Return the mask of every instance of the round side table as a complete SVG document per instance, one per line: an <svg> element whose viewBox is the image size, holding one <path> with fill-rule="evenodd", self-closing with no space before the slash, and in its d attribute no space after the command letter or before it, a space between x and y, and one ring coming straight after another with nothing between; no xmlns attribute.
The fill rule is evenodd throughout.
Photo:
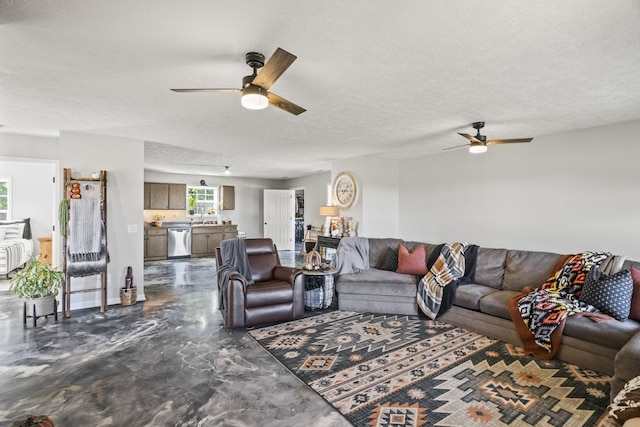
<svg viewBox="0 0 640 427"><path fill-rule="evenodd" d="M335 268L323 271L315 271L302 270L305 277L305 285L304 298L305 308L312 310L319 310L328 308L333 303L334 285L334 275L337 271Z"/></svg>

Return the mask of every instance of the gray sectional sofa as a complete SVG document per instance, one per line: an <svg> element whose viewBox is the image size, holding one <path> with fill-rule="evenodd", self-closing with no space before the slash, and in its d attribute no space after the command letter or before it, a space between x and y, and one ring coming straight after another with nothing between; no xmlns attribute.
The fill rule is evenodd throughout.
<svg viewBox="0 0 640 427"><path fill-rule="evenodd" d="M552 275L555 264L564 255L545 252L483 248L478 249L474 283L463 285L457 288L453 306L438 319L515 345L521 345L508 310L508 300L526 287L537 288ZM597 324L585 317L569 317L565 325L561 345L556 355L557 358L613 377L611 391L612 398L632 378L640 375L640 322L629 319L623 322L611 320ZM396 239L369 238L369 269L339 275L335 280L339 309L366 312L418 315L418 307L416 302L417 284L416 276L378 269L388 248L396 249L401 242L412 251L417 244L424 244L428 257L437 245ZM624 269L633 265L640 267L639 262L625 261Z"/></svg>

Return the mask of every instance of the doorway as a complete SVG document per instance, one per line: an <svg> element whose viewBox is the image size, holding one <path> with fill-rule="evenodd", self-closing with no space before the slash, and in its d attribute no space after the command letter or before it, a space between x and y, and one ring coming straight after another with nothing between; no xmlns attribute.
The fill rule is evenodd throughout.
<svg viewBox="0 0 640 427"><path fill-rule="evenodd" d="M304 215L304 189L295 189L295 203L294 207L295 213L295 248L296 252L300 253L301 252L305 234Z"/></svg>
<svg viewBox="0 0 640 427"><path fill-rule="evenodd" d="M294 251L295 247L294 233L295 229L295 194L294 190L280 190L264 189L264 238L271 238L279 250L287 250Z"/></svg>

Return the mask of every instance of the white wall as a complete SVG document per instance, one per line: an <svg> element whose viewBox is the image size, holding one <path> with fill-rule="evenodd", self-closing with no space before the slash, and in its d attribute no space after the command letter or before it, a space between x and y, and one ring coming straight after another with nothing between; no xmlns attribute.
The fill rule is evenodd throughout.
<svg viewBox="0 0 640 427"><path fill-rule="evenodd" d="M359 184L359 194L356 201L350 210L340 210L340 216L351 217L360 223L357 232L359 236L374 237L397 237L399 232L398 224L399 212L399 194L398 189L400 173L399 161L373 156L336 161L332 165L332 180L342 171L351 171Z"/></svg>
<svg viewBox="0 0 640 427"><path fill-rule="evenodd" d="M50 160L28 159L17 157L0 157L0 177L9 177L11 181L11 187L10 200L12 220L30 218L30 223L34 245L34 255L40 254L40 250L38 238L53 237L53 226L57 224L57 210L53 207L58 205L54 202L58 193L57 188L58 184L53 182L53 177L57 177L57 161ZM53 265L59 265L57 254L53 254Z"/></svg>
<svg viewBox="0 0 640 427"><path fill-rule="evenodd" d="M327 185L331 184L331 172L324 172L303 177L285 180L284 187L290 189L304 189L304 201L305 205L304 214L304 221L305 225L311 224L317 228L325 224L325 218L319 215L320 207L327 204Z"/></svg>
<svg viewBox="0 0 640 427"><path fill-rule="evenodd" d="M470 155L466 149L400 161L399 237L435 243L457 241L466 241L484 246L571 253L587 250L605 250L640 260L640 229L638 222L640 207L640 169L637 165L640 149L637 139L640 134L640 121L549 136L538 136L529 144L493 146L484 155Z"/></svg>
<svg viewBox="0 0 640 427"><path fill-rule="evenodd" d="M93 171L107 170L107 233L110 262L108 266L108 304L120 304L119 291L124 284L127 266L131 266L138 292L138 300L144 299L143 278L143 219L144 141L106 136L101 136L62 131L59 140L60 147L59 156L62 167L77 171L84 176L90 175ZM70 308L97 307L100 303L99 291L89 293L72 295ZM99 287L100 275L83 278L72 278L72 289ZM129 226L133 226L136 232L129 232Z"/></svg>
<svg viewBox="0 0 640 427"><path fill-rule="evenodd" d="M232 224L237 224L239 230L244 231L249 238L263 237L263 189L283 189L283 180L258 179L234 177L176 174L144 171L144 182L181 183L191 186L199 186L200 180L205 179L207 186L235 185L235 210L220 211L220 217L231 219ZM173 221L172 215L165 217L165 221ZM144 190L141 183L140 188ZM143 202L141 195L141 203Z"/></svg>
<svg viewBox="0 0 640 427"><path fill-rule="evenodd" d="M29 158L38 159L58 159L58 138L13 134L6 132L0 132L0 156Z"/></svg>
<svg viewBox="0 0 640 427"><path fill-rule="evenodd" d="M26 135L19 135L6 132L0 132L0 166L0 175L4 175L3 171L11 172L13 191L13 218L31 217L35 247L34 253L39 253L38 237L52 236L53 240L52 244L53 250L52 257L54 266L60 266L63 257L55 250L59 245L58 233L52 233L52 225L57 223L57 208L60 198L60 192L58 184L52 184L51 177L59 175L58 148L58 138ZM35 194L34 198L27 196L30 192ZM15 167L10 166L19 163L23 165ZM25 167L26 163L32 166Z"/></svg>

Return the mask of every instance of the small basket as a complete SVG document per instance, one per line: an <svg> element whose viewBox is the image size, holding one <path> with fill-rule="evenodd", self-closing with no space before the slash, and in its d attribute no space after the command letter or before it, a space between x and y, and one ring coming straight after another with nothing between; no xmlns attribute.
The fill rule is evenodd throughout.
<svg viewBox="0 0 640 427"><path fill-rule="evenodd" d="M309 252L308 253L306 259L305 266L305 270L318 270L322 261L321 256L318 251L313 250Z"/></svg>
<svg viewBox="0 0 640 427"><path fill-rule="evenodd" d="M121 305L124 306L128 306L133 305L136 303L137 297L137 288L134 287L129 289L123 288L120 289L120 295Z"/></svg>

